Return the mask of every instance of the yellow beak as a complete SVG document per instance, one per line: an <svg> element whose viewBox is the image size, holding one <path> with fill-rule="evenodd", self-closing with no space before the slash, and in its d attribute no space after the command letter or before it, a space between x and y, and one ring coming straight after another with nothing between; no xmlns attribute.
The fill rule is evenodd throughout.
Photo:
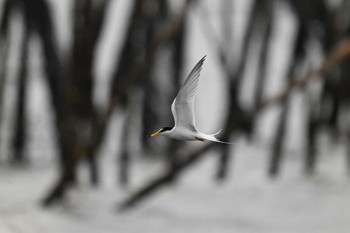
<svg viewBox="0 0 350 233"><path fill-rule="evenodd" d="M150 137L154 137L160 135L160 132L156 132L152 134L151 133Z"/></svg>

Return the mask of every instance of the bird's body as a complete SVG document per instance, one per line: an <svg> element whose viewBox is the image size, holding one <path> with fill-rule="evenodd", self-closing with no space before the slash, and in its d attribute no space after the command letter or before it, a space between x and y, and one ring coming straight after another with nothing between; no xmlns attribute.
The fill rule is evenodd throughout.
<svg viewBox="0 0 350 233"><path fill-rule="evenodd" d="M173 129L169 131L164 133L164 135L177 140L193 141L197 140L194 138L198 135L195 134L198 133L194 130L192 130L185 128L174 127Z"/></svg>
<svg viewBox="0 0 350 233"><path fill-rule="evenodd" d="M175 123L175 127L165 127L161 129L155 133L150 136L152 137L162 135L167 136L171 138L179 140L192 141L210 141L222 143L226 143L219 140L214 136L221 132L214 134L206 134L199 132L195 125L194 106L195 93L197 88L200 74L204 61L206 56L204 56L195 66L190 73L181 89L180 89L178 94L172 103L171 108Z"/></svg>
<svg viewBox="0 0 350 233"><path fill-rule="evenodd" d="M213 141L217 141L217 139L215 137L220 131L218 133L210 135L211 134L205 134L200 132L195 128L191 129L183 127L175 127L168 131L164 131L162 134L169 137L177 140L194 141L207 141L205 140Z"/></svg>

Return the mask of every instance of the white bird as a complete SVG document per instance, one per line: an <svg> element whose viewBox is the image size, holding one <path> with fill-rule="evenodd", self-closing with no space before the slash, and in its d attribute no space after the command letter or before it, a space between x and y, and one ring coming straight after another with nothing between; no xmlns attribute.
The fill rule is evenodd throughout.
<svg viewBox="0 0 350 233"><path fill-rule="evenodd" d="M195 125L194 107L194 103L195 95L199 80L201 70L206 56L204 56L194 67L188 76L184 84L178 93L171 106L171 108L175 123L175 127L164 127L149 136L153 137L163 135L175 139L179 140L192 141L211 141L221 143L226 143L228 142L223 142L214 137L221 132L221 130L214 134L206 134L199 132Z"/></svg>

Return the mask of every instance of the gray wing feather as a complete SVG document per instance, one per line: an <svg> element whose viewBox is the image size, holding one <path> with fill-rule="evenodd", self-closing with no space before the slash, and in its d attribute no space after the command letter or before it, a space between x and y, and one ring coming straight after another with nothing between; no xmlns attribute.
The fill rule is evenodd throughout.
<svg viewBox="0 0 350 233"><path fill-rule="evenodd" d="M177 96L174 100L171 107L175 122L175 127L182 127L189 128L196 131L195 123L194 108L194 103L195 95L198 85L200 73L206 56L204 56L195 66L190 73L187 78L184 84L180 90Z"/></svg>

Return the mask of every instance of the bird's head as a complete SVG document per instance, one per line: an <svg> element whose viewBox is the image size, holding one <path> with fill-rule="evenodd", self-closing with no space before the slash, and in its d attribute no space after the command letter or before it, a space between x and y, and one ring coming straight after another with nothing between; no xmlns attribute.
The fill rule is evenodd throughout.
<svg viewBox="0 0 350 233"><path fill-rule="evenodd" d="M154 137L160 135L165 135L172 130L173 127L164 127L162 128L158 131L150 135L150 137Z"/></svg>

